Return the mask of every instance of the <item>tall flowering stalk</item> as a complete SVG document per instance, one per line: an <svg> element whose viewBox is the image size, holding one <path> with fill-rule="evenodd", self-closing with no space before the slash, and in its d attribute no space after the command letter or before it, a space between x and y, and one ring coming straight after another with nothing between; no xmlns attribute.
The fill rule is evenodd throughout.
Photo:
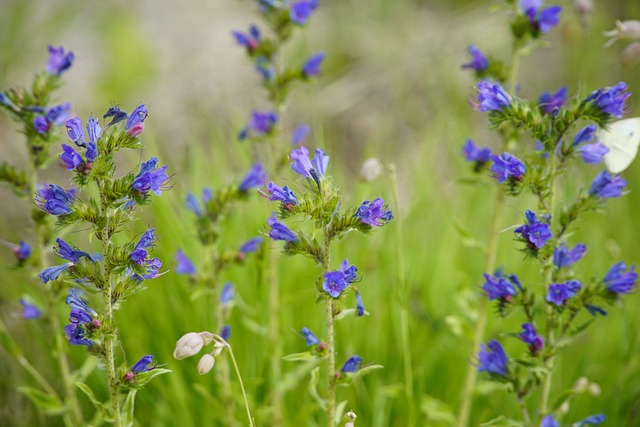
<svg viewBox="0 0 640 427"><path fill-rule="evenodd" d="M71 104L67 103L54 105L52 100L55 90L61 86L63 74L71 67L74 60L74 54L61 47L48 46L49 56L44 72L37 74L30 88L14 88L0 93L0 107L21 125L21 132L26 136L26 147L28 155L28 162L23 170L4 161L0 165L0 181L8 185L18 196L32 199L38 190L38 171L48 166L51 160L52 148L60 134L59 129L70 116ZM69 409L62 412L66 425L81 425L84 420L76 394L73 375L67 356L68 348L63 339L63 331L55 309L61 297L60 289L53 286L45 286L41 288L46 309L42 312L30 302L21 299L24 319L36 319L42 317L47 322L53 337L53 353L57 361L58 369L64 388L64 395L60 397L37 370L20 351L17 344L12 346L14 356L45 390L49 397L61 408L65 406ZM36 271L42 270L47 264L47 253L45 249L50 243L52 228L46 216L36 209L32 209L30 217L34 225L35 242L32 255L31 245L24 241L13 247L19 266L32 268ZM38 399L38 391L22 388L36 405L41 404L44 399ZM9 342L14 342L2 324L3 334Z"/></svg>
<svg viewBox="0 0 640 427"><path fill-rule="evenodd" d="M168 188L167 166L159 167L157 158L151 158L121 178L117 178L114 155L118 150L142 148L139 137L143 130L147 111L142 103L129 114L117 107L111 107L104 115L105 123L102 127L96 118L90 117L86 124L86 135L80 118L72 118L66 122L67 134L74 146L63 145L61 160L73 174L73 181L81 190L63 188L53 184L42 184L36 196L36 204L44 213L55 216L59 227L69 227L82 224L90 226L93 235L100 243L100 252L94 255L78 249L58 237L53 253L66 262L43 269L39 276L43 284L61 289L69 288L66 302L70 309L69 323L64 329L70 344L86 346L89 354L97 357L105 368L109 386L109 401L102 403L86 384L78 382L77 386L86 394L95 406L98 419L110 418L116 426L132 425L136 392L152 378L170 371L156 367L153 355L146 355L131 367L125 360L119 361L117 355L122 354L118 337L119 330L114 311L122 307L127 298L143 288L146 281L159 276L162 262L149 254L156 242L155 229L150 229L123 244L115 240L115 236L123 233L136 216L137 206L149 203L153 194L158 195ZM82 295L96 293L102 297L100 304L91 303ZM86 191L92 186L96 192Z"/></svg>
<svg viewBox="0 0 640 427"><path fill-rule="evenodd" d="M595 316L606 314L601 305L615 302L634 289L637 277L633 267L627 268L623 262L614 265L602 279L584 280L576 268L586 253L586 246L580 243L570 247L568 231L580 215L602 207L606 199L622 196L626 181L604 170L576 196L564 194L559 184L570 165L577 162L589 164L599 164L606 150L586 148L593 139L597 127L604 127L614 119L622 117L629 94L626 83L596 90L584 98L569 98L566 89L544 94L535 102L524 100L506 92L499 83L483 80L478 83L478 97L471 105L478 111L487 112L492 126L496 128L519 128L529 133L536 142L535 147L521 147L517 156L509 152L492 155L470 143L465 146L465 155L479 168L491 162L490 174L500 185L505 195L517 196L529 190L538 200L537 210L526 210L522 224L514 229L515 240L529 259L539 263L542 277L536 282L542 286L530 286L511 271L488 269L484 275L483 293L487 301L494 303L497 314L505 318L520 309L527 320L517 337L525 344L526 355L522 358L510 359L498 340L492 340L479 346L478 363L472 369L487 373L492 380L508 383L518 402L524 425L557 425L558 408L549 406L556 354L589 325ZM525 15L519 21L528 22L541 32L548 28L544 22L557 22L558 8L541 9L539 2L521 1L518 5ZM604 419L604 415L596 415L577 424L600 424ZM538 390L539 401L532 416L530 398ZM594 124L576 130L576 123L586 121ZM564 196L563 204L558 202Z"/></svg>
<svg viewBox="0 0 640 427"><path fill-rule="evenodd" d="M272 181L264 191L269 200L279 203L279 209L267 221L269 228L268 235L273 240L284 242L284 254L289 255L304 255L314 260L321 270L314 287L319 300L324 300L326 332L326 344L305 327L301 332L308 346L312 346L314 351L287 356L287 360L314 360L319 363L326 358L327 398L320 399L318 393L313 393L327 413L327 426L336 425L336 386L350 384L353 379L381 366L375 364L361 369L362 358L356 354L347 360L339 372L335 367L336 340L334 326L335 319L350 315L363 316L365 312L363 301L356 284L360 281L357 267L343 259L338 268L332 267L331 252L331 243L353 229L367 234L372 228L383 226L394 217L382 198L366 200L357 208L341 210L341 195L327 174L329 158L322 149L317 149L311 161L307 147L301 146L290 153L291 168L305 179L302 194L298 195L287 186L280 187ZM305 230L293 231L283 221L298 217L307 222L311 231ZM347 299L352 299L356 309L344 310ZM313 382L312 389L316 390Z"/></svg>

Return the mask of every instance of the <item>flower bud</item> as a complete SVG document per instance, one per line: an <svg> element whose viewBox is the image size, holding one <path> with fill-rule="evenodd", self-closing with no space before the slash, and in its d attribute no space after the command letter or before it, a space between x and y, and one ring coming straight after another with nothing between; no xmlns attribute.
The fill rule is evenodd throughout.
<svg viewBox="0 0 640 427"><path fill-rule="evenodd" d="M631 66L640 63L640 41L636 41L631 43L627 46L625 48L620 55L620 63L624 66Z"/></svg>
<svg viewBox="0 0 640 427"><path fill-rule="evenodd" d="M346 413L345 416L351 420L351 421L355 421L357 419L357 415L352 411L350 411Z"/></svg>
<svg viewBox="0 0 640 427"><path fill-rule="evenodd" d="M601 388L600 388L599 384L595 383L590 383L588 387L588 391L591 395L595 397L600 396L601 392Z"/></svg>
<svg viewBox="0 0 640 427"><path fill-rule="evenodd" d="M364 161L361 167L360 172L360 177L363 181L368 182L372 181L378 178L382 173L384 168L382 163L379 159L375 158L369 158Z"/></svg>
<svg viewBox="0 0 640 427"><path fill-rule="evenodd" d="M177 342L173 355L175 359L180 360L198 353L204 345L212 341L207 335L212 335L207 332L197 333L193 331L182 336Z"/></svg>
<svg viewBox="0 0 640 427"><path fill-rule="evenodd" d="M589 384L589 380L585 377L580 377L576 382L573 388L576 393L582 393L586 391Z"/></svg>
<svg viewBox="0 0 640 427"><path fill-rule="evenodd" d="M616 28L613 30L607 31L602 34L607 37L611 37L612 39L611 43L617 39L628 40L640 40L640 21L636 20L627 20L625 21L616 21Z"/></svg>
<svg viewBox="0 0 640 427"><path fill-rule="evenodd" d="M564 414L568 413L569 409L570 409L570 405L569 401L564 401L560 406L558 410L559 414Z"/></svg>
<svg viewBox="0 0 640 427"><path fill-rule="evenodd" d="M143 131L145 126L143 122L139 122L134 125L128 130L128 134L133 137L135 137L139 135Z"/></svg>
<svg viewBox="0 0 640 427"><path fill-rule="evenodd" d="M204 375L210 372L213 367L215 363L215 359L213 355L208 353L203 355L198 363L197 367L197 371L200 375Z"/></svg>

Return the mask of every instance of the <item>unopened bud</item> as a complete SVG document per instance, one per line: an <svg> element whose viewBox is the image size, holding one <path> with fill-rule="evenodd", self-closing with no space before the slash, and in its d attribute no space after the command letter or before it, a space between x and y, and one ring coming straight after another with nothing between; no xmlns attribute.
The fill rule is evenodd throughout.
<svg viewBox="0 0 640 427"><path fill-rule="evenodd" d="M589 380L585 377L580 377L576 382L573 388L576 393L584 393L589 385Z"/></svg>
<svg viewBox="0 0 640 427"><path fill-rule="evenodd" d="M631 43L627 46L625 48L622 52L620 56L620 63L624 66L631 66L640 63L640 41L636 41Z"/></svg>
<svg viewBox="0 0 640 427"><path fill-rule="evenodd" d="M592 0L574 0L574 7L578 15L583 19L587 17L592 13L594 5Z"/></svg>
<svg viewBox="0 0 640 427"><path fill-rule="evenodd" d="M569 401L564 401L560 406L558 410L558 411L560 414L564 414L568 413L569 409L570 409L570 405Z"/></svg>
<svg viewBox="0 0 640 427"><path fill-rule="evenodd" d="M382 163L379 159L375 158L369 158L364 161L361 167L360 172L360 177L363 181L368 182L372 181L378 178L382 174L384 167Z"/></svg>
<svg viewBox="0 0 640 427"><path fill-rule="evenodd" d="M200 375L204 375L210 372L213 367L215 363L215 359L213 355L208 353L203 355L198 363L197 367L197 371Z"/></svg>
<svg viewBox="0 0 640 427"><path fill-rule="evenodd" d="M600 388L599 384L595 383L591 383L590 385L589 383L588 391L592 396L596 397L600 396L601 392L601 388Z"/></svg>
<svg viewBox="0 0 640 427"><path fill-rule="evenodd" d="M215 345L212 353L214 357L218 357L222 352L224 348L225 347L221 344L217 343Z"/></svg>
<svg viewBox="0 0 640 427"><path fill-rule="evenodd" d="M350 411L346 413L345 416L351 420L351 421L355 421L357 419L357 415L352 411Z"/></svg>
<svg viewBox="0 0 640 427"><path fill-rule="evenodd" d="M207 332L195 333L197 332L191 332L184 335L176 342L176 346L173 355L175 359L180 360L197 354L205 344L211 343L212 338L211 333Z"/></svg>
<svg viewBox="0 0 640 427"><path fill-rule="evenodd" d="M135 137L139 135L143 131L145 126L143 121L141 121L132 126L128 131L129 135L133 137Z"/></svg>
<svg viewBox="0 0 640 427"><path fill-rule="evenodd" d="M640 40L640 21L636 20L627 20L625 21L616 21L616 27L614 30L606 31L603 34L604 36L613 38L606 44L609 45L618 39L627 40Z"/></svg>

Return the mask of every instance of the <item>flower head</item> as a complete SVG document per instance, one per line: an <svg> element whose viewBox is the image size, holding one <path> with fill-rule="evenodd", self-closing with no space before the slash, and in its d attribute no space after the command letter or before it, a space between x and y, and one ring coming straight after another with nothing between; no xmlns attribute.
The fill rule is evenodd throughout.
<svg viewBox="0 0 640 427"><path fill-rule="evenodd" d="M155 229L153 228L145 231L137 243L134 249L130 254L130 258L137 264L142 264L148 257L148 253L147 249L151 247L155 242L156 238L155 233Z"/></svg>
<svg viewBox="0 0 640 427"><path fill-rule="evenodd" d="M193 263L185 254L180 248L176 254L175 258L177 266L176 267L176 273L178 274L195 275L197 271L195 266Z"/></svg>
<svg viewBox="0 0 640 427"><path fill-rule="evenodd" d="M156 364L154 362L154 355L146 355L139 360L131 369L131 372L136 373L148 372L154 368Z"/></svg>
<svg viewBox="0 0 640 427"><path fill-rule="evenodd" d="M267 186L267 191L262 190L260 193L264 197L272 201L278 201L282 202L285 207L289 209L294 206L300 204L295 194L288 186L280 187L271 181Z"/></svg>
<svg viewBox="0 0 640 427"><path fill-rule="evenodd" d="M603 88L593 91L585 100L585 102L593 101L594 107L602 112L618 118L621 118L624 112L625 102L631 95L631 93L627 91L628 86L625 82L620 82L614 86Z"/></svg>
<svg viewBox="0 0 640 427"><path fill-rule="evenodd" d="M317 337L312 331L305 327L303 327L300 332L304 338L306 342L306 345L309 346L320 344L320 340Z"/></svg>
<svg viewBox="0 0 640 427"><path fill-rule="evenodd" d="M307 60L303 66L301 71L303 76L308 77L314 77L319 75L320 71L320 66L326 56L324 52L319 52L314 54L309 58Z"/></svg>
<svg viewBox="0 0 640 427"><path fill-rule="evenodd" d="M156 195L160 196L162 190L166 191L169 187L165 186L170 178L166 173L167 165L157 169L158 158L153 157L148 161L142 163L139 174L135 178L132 184L132 188L143 194L153 191Z"/></svg>
<svg viewBox="0 0 640 427"><path fill-rule="evenodd" d="M197 332L191 332L184 335L176 342L176 346L174 350L173 357L178 360L180 360L194 355L200 352L204 345L211 342L211 334L207 332L195 333Z"/></svg>
<svg viewBox="0 0 640 427"><path fill-rule="evenodd" d="M41 317L41 311L34 305L30 303L23 298L21 298L20 303L22 306L22 311L20 315L23 319L27 320L36 319Z"/></svg>
<svg viewBox="0 0 640 427"><path fill-rule="evenodd" d="M51 74L59 76L72 66L72 64L75 57L72 51L65 52L62 46L56 48L50 45L48 47L49 54L48 63L47 61L46 71Z"/></svg>
<svg viewBox="0 0 640 427"><path fill-rule="evenodd" d="M344 260L341 264L341 266L339 270L327 272L323 275L325 279L322 286L323 290L333 298L338 298L347 287L356 280L357 268L353 265L349 265L348 261Z"/></svg>
<svg viewBox="0 0 640 427"><path fill-rule="evenodd" d="M487 372L503 376L507 376L507 367L508 359L504 350L498 341L494 340L490 340L487 345L481 344L481 349L478 355L478 360L479 364L478 368L478 372Z"/></svg>
<svg viewBox="0 0 640 427"><path fill-rule="evenodd" d="M617 294L625 294L632 291L638 278L638 274L635 271L635 266L631 266L627 272L625 262L619 262L613 266L606 275L603 281L608 290Z"/></svg>
<svg viewBox="0 0 640 427"><path fill-rule="evenodd" d="M551 115L557 113L562 106L566 103L568 90L567 87L563 86L556 93L552 94L550 92L546 92L542 93L539 99L539 106L544 113Z"/></svg>
<svg viewBox="0 0 640 427"><path fill-rule="evenodd" d="M567 245L564 242L555 248L553 256L553 264L559 269L569 266L579 261L585 256L587 248L584 244L577 244L573 249L569 249Z"/></svg>
<svg viewBox="0 0 640 427"><path fill-rule="evenodd" d="M139 104L130 115L125 125L125 129L131 133L135 127L141 123L143 123L147 116L148 116L148 112L144 104Z"/></svg>
<svg viewBox="0 0 640 427"><path fill-rule="evenodd" d="M124 111L123 111L117 106L111 106L103 116L104 119L111 117L111 121L106 125L109 126L116 124L128 118L128 114Z"/></svg>
<svg viewBox="0 0 640 427"><path fill-rule="evenodd" d="M71 213L71 207L75 198L75 190L71 190L67 191L54 184L45 184L39 188L35 202L38 207L48 213L54 215L65 215Z"/></svg>
<svg viewBox="0 0 640 427"><path fill-rule="evenodd" d="M305 25L315 10L317 6L318 0L297 0L291 7L289 15L291 21L299 25Z"/></svg>
<svg viewBox="0 0 640 427"><path fill-rule="evenodd" d="M502 272L498 271L495 276L485 273L483 274L485 278L485 282L482 287L482 288L489 300L501 299L502 300L507 300L511 297L517 295L517 289L521 289L520 283L516 275L505 276Z"/></svg>
<svg viewBox="0 0 640 427"><path fill-rule="evenodd" d="M254 164L241 183L238 189L242 192L246 192L250 189L263 185L267 179L266 172L261 163L259 162Z"/></svg>
<svg viewBox="0 0 640 427"><path fill-rule="evenodd" d="M482 147L484 148L477 147L472 139L467 139L465 143L462 148L464 157L466 161L473 162L483 165L489 161L491 156L491 149L488 147Z"/></svg>
<svg viewBox="0 0 640 427"><path fill-rule="evenodd" d="M605 154L606 154L610 151L608 147L598 141L597 143L582 145L578 150L581 156L583 161L588 164L597 164L601 162Z"/></svg>
<svg viewBox="0 0 640 427"><path fill-rule="evenodd" d="M559 6L552 6L542 9L542 0L520 0L519 6L526 16L533 27L537 29L542 33L546 33L559 24L559 15L563 9Z"/></svg>
<svg viewBox="0 0 640 427"><path fill-rule="evenodd" d="M468 52L471 56L471 61L462 65L461 68L468 68L473 70L477 72L481 72L487 69L489 65L489 62L486 56L474 45L470 45L468 48Z"/></svg>
<svg viewBox="0 0 640 427"><path fill-rule="evenodd" d="M569 299L575 296L577 292L581 289L581 283L576 280L571 280L564 283L554 284L550 285L546 299L547 302L555 304L557 306L561 306Z"/></svg>
<svg viewBox="0 0 640 427"><path fill-rule="evenodd" d="M552 235L549 224L541 222L533 211L527 210L525 213L527 223L515 229L514 232L519 235L522 239L532 244L539 249L544 246L549 239L551 239Z"/></svg>
<svg viewBox="0 0 640 427"><path fill-rule="evenodd" d="M268 218L267 222L271 229L268 236L274 240L282 240L288 242L293 242L299 240L295 233L291 230L284 224L278 220L275 211L272 216Z"/></svg>
<svg viewBox="0 0 640 427"><path fill-rule="evenodd" d="M363 359L357 355L354 355L349 358L344 364L341 369L342 374L343 373L354 373L358 371L360 369Z"/></svg>
<svg viewBox="0 0 640 427"><path fill-rule="evenodd" d="M371 226L375 226L379 227L384 225L393 219L393 214L384 203L384 199L380 198L377 198L372 201L366 200L359 207L353 217L359 218L362 222Z"/></svg>
<svg viewBox="0 0 640 427"><path fill-rule="evenodd" d="M537 354L544 346L544 341L542 337L538 335L533 324L529 323L522 324L523 331L520 335L521 340L529 345L529 349L532 354Z"/></svg>
<svg viewBox="0 0 640 427"><path fill-rule="evenodd" d="M499 84L491 82L487 80L483 80L477 83L477 89L478 93L477 98L477 102L471 102L472 107L476 110L483 112L490 111L498 111L506 107L510 107L512 99L511 97Z"/></svg>
<svg viewBox="0 0 640 427"><path fill-rule="evenodd" d="M76 263L83 257L86 257L92 260L91 256L86 252L74 249L67 243L63 240L57 237L56 241L57 245L54 249L54 253L61 258Z"/></svg>
<svg viewBox="0 0 640 427"><path fill-rule="evenodd" d="M489 156L493 163L490 169L499 183L501 183L509 179L519 180L526 172L526 167L518 158L504 151L500 156L493 155Z"/></svg>
<svg viewBox="0 0 640 427"><path fill-rule="evenodd" d="M52 280L56 280L60 275L64 271L70 268L74 264L70 262L65 264L46 268L38 275L41 280L45 284Z"/></svg>
<svg viewBox="0 0 640 427"><path fill-rule="evenodd" d="M20 241L19 245L12 247L12 251L16 257L19 263L22 263L28 259L31 255L31 248L29 244L28 244L24 241Z"/></svg>
<svg viewBox="0 0 640 427"><path fill-rule="evenodd" d="M309 152L307 148L303 146L301 146L291 151L290 155L291 161L291 167L295 172L304 177L313 178L312 171L315 171L319 176L324 176L329 162L329 158L322 149L317 148L313 162L309 157Z"/></svg>
<svg viewBox="0 0 640 427"><path fill-rule="evenodd" d="M257 26L251 25L249 29L248 34L240 31L233 31L232 34L236 41L238 45L246 47L249 52L254 52L259 47L261 40L261 35L259 30Z"/></svg>
<svg viewBox="0 0 640 427"><path fill-rule="evenodd" d="M97 313L89 307L86 301L81 298L77 289L71 288L66 299L66 304L70 306L71 310L69 319L71 323L64 328L67 337L72 345L85 345L90 346L94 343L86 338L88 325L94 327L99 324L92 318L97 317Z"/></svg>
<svg viewBox="0 0 640 427"><path fill-rule="evenodd" d="M359 317L364 316L365 312L365 311L362 299L360 294L357 290L355 294L356 296L356 315Z"/></svg>
<svg viewBox="0 0 640 427"><path fill-rule="evenodd" d="M575 136L572 146L577 146L585 142L588 142L592 140L594 136L597 129L596 125L592 124L585 127L578 131Z"/></svg>
<svg viewBox="0 0 640 427"><path fill-rule="evenodd" d="M593 180L588 193L592 196L602 199L613 198L621 196L623 190L627 183L625 179L618 175L612 175L604 169Z"/></svg>
<svg viewBox="0 0 640 427"><path fill-rule="evenodd" d="M265 112L253 111L251 118L247 126L240 132L239 137L241 141L246 139L251 136L255 136L259 137L270 133L278 120L278 115L274 112Z"/></svg>

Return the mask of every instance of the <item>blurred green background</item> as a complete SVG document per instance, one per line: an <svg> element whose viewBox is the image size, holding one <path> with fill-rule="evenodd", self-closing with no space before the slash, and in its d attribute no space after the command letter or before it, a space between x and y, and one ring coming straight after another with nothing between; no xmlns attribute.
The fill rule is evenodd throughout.
<svg viewBox="0 0 640 427"><path fill-rule="evenodd" d="M296 91L283 124L286 130L303 121L314 125L310 146L323 146L331 157L330 171L344 192L347 207L378 196L393 198L388 176L367 184L356 179L362 161L371 155L398 166L400 203L392 208L397 219L371 237L352 235L338 243L334 261L346 257L364 274L360 288L371 316L338 322L338 364L354 353L386 367L338 393L358 415L357 426L405 426L410 403L404 394L398 299L398 244L401 240L410 298L409 306L414 386L412 402L417 409L419 426L447 426L447 407L456 408L471 351L469 338L484 260L473 241L459 233L461 227L480 240L486 240L493 194L490 186L463 184L459 179L472 175L459 150L467 136L484 145L497 145L497 137L486 129L486 115L472 111L467 103L473 92L473 76L461 69L469 43L506 60L509 54L508 19L491 1L322 0L308 31L289 48L288 55L323 50L328 54L321 79ZM236 135L253 109L267 108L256 74L229 33L259 20L256 3L248 0L124 1L1 0L0 5L0 89L29 83L34 72L45 67L47 44L62 45L76 53L76 61L66 76L58 101L71 101L78 116L100 115L113 103L128 111L142 101L149 109L142 159L156 154L173 171L175 187L144 210L144 219L131 227L133 233L154 225L161 239L154 253L172 270L175 251L181 247L196 261L200 256L191 214L182 207L186 193L211 185L214 189L240 178L251 164L251 149L237 142ZM222 411L215 373L200 378L195 371L196 358L176 362L171 355L176 339L184 333L214 328L214 302L210 296L191 301L188 280L170 271L128 301L119 314L121 336L129 362L150 353L175 372L155 380L138 396L136 415L139 425L172 426L216 425ZM640 324L638 295L631 295L605 318L599 320L558 359L553 391L556 395L584 375L601 386L601 396L582 395L573 400L565 422L605 411L610 426L640 426ZM632 86L631 115L636 115L640 104L640 67L624 69L617 62L624 42L605 49L602 31L613 28L615 19L640 19L640 1L596 1L589 29L583 28L570 0L557 2L565 7L561 25L550 33L547 45L521 61L520 96L533 98L566 84L575 95L624 80ZM259 424L269 426L268 399L269 350L265 333L268 319L267 290L258 280L258 263L226 272L224 279L236 283L241 302L232 315L232 339ZM625 171L631 193L609 203L606 214L590 214L579 220L574 241L583 241L591 251L580 267L584 277L601 277L617 260L638 263L640 162ZM304 351L304 341L294 332L305 326L323 335L323 308L315 304L312 285L317 272L308 259L281 258L279 268L282 290L282 334L285 354ZM22 294L38 295L36 279L11 267L13 256L8 248L0 248L0 314L35 365L56 376L48 354L51 338L37 321L26 322L14 316ZM14 388L31 383L31 378L0 348L0 426L60 425L60 419L43 417ZM264 230L263 223L273 206L256 196L247 204L239 204L226 219L223 246L232 247ZM29 201L19 200L7 189L0 186L0 238L9 242L30 241ZM515 398L490 383L480 382L472 414L472 426L502 414L518 416ZM285 425L317 426L318 415L303 380L284 395ZM501 235L499 262L532 285L539 277L535 266L521 255L508 230ZM0 116L0 157L19 164L27 159L23 142L9 118ZM535 205L532 199L509 200L504 229L520 222L523 211ZM488 337L519 330L521 317L490 321ZM573 170L566 194L577 191L577 183L590 181L599 169L583 167ZM69 175L55 164L42 176L66 186ZM87 382L106 399L107 391L101 374L96 370ZM520 354L523 344L503 336L507 353ZM76 367L85 359L85 349L73 347L70 354ZM123 170L141 160L136 156L123 159ZM403 236L397 234L397 220L403 220ZM295 180L288 170L279 182ZM297 366L282 362L285 374ZM82 240L82 230L68 236ZM66 307L60 307L61 318L69 314Z"/></svg>

